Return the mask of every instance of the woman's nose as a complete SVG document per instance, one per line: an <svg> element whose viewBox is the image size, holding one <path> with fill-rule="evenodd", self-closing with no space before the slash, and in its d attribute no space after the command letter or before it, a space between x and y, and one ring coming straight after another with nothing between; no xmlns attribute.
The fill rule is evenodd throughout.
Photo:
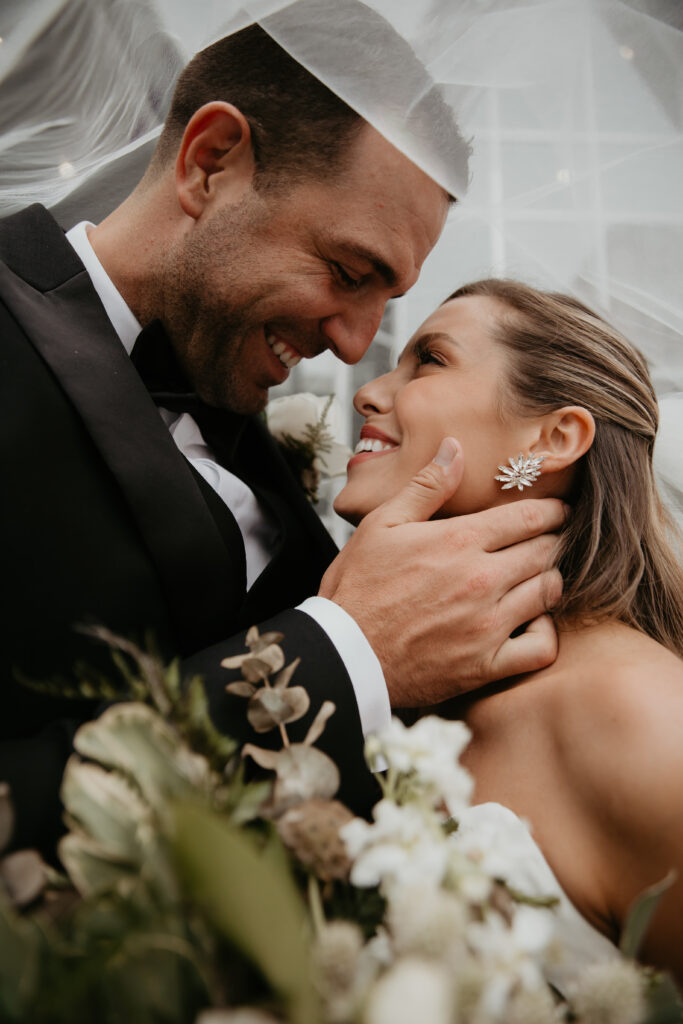
<svg viewBox="0 0 683 1024"><path fill-rule="evenodd" d="M393 371L364 384L357 392L353 401L355 409L360 415L367 417L373 413L388 413L393 406Z"/></svg>

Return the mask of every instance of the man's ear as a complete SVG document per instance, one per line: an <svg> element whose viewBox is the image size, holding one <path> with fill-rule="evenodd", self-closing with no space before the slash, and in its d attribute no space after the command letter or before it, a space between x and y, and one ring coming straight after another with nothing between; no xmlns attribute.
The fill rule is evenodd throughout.
<svg viewBox="0 0 683 1024"><path fill-rule="evenodd" d="M545 455L542 470L543 474L561 471L570 467L591 447L595 433L595 422L593 416L587 409L577 406L567 406L548 414L542 418L538 437L531 447L531 451L536 455Z"/></svg>
<svg viewBox="0 0 683 1024"><path fill-rule="evenodd" d="M213 101L199 108L193 115L185 129L179 149L175 170L175 183L178 200L183 212L196 220L217 195L238 201L252 184L255 166L249 122L239 109L223 101Z"/></svg>

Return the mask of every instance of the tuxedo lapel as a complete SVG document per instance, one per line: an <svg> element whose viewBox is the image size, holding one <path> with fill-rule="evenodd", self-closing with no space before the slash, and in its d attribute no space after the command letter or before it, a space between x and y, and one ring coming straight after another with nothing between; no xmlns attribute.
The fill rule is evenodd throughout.
<svg viewBox="0 0 683 1024"><path fill-rule="evenodd" d="M30 208L27 226L18 232L16 217L0 225L0 249L9 266L0 263L0 295L54 374L85 425L93 441L120 486L164 589L181 651L191 651L218 639L244 597L245 582L244 550L235 523L233 537L236 542L226 545L186 460L177 449L111 325L78 258L54 221L43 209Z"/></svg>
<svg viewBox="0 0 683 1024"><path fill-rule="evenodd" d="M271 435L257 417L247 421L233 460L233 469L251 488L263 504L268 508L279 527L279 536L270 562L249 590L239 624L245 627L275 614L284 607L291 607L317 592L322 574L339 551L311 505L299 483L294 478Z"/></svg>

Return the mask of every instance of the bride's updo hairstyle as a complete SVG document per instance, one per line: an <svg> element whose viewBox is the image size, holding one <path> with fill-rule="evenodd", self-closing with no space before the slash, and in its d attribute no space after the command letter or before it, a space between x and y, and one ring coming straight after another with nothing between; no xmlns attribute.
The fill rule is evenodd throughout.
<svg viewBox="0 0 683 1024"><path fill-rule="evenodd" d="M483 295L501 303L495 338L508 352L508 371L500 398L503 408L522 416L544 414L568 405L582 406L592 413L596 426L594 443L578 464L573 493L568 497L572 510L565 530L558 566L564 578L563 600L553 613L558 622L588 623L614 617L650 636L679 655L683 655L683 569L670 541L679 542L675 527L657 494L652 461L659 409L644 357L614 329L579 300L559 293L545 293L510 280L489 279L461 287L449 299Z"/></svg>

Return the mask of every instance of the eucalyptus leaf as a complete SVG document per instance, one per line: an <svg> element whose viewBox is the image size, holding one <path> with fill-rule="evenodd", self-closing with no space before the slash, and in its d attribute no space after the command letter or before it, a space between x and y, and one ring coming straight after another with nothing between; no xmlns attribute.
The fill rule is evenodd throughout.
<svg viewBox="0 0 683 1024"><path fill-rule="evenodd" d="M645 889L634 902L630 909L626 918L619 945L620 950L625 957L635 958L637 954L651 920L664 893L673 886L677 878L676 870L672 870L660 881Z"/></svg>
<svg viewBox="0 0 683 1024"><path fill-rule="evenodd" d="M283 689L287 687L294 673L301 662L301 658L297 657L296 659L278 673L273 681L273 686L277 689Z"/></svg>
<svg viewBox="0 0 683 1024"><path fill-rule="evenodd" d="M258 747L252 744L245 744L242 751L243 757L249 756L261 767L268 770L275 770L277 766L278 760L282 752Z"/></svg>
<svg viewBox="0 0 683 1024"><path fill-rule="evenodd" d="M257 691L252 697L248 705L247 716L252 727L258 732L266 732L278 725L297 720L305 715L310 705L310 699L306 690L302 687L294 687L285 691L263 688Z"/></svg>
<svg viewBox="0 0 683 1024"><path fill-rule="evenodd" d="M178 805L175 814L176 827L174 845L178 868L190 896L204 911L207 918L222 935L233 943L258 967L272 987L286 1002L292 1024L316 1024L315 1003L309 975L309 951L305 910L279 842L263 850L250 834L231 825L214 812L191 805Z"/></svg>
<svg viewBox="0 0 683 1024"><path fill-rule="evenodd" d="M268 679L273 670L271 663L263 658L259 655L249 655L244 661L241 667L243 677L250 682L256 683Z"/></svg>
<svg viewBox="0 0 683 1024"><path fill-rule="evenodd" d="M255 691L255 685L244 680L240 680L226 685L226 691L236 696L247 698L251 697Z"/></svg>
<svg viewBox="0 0 683 1024"><path fill-rule="evenodd" d="M310 697L307 690L303 687L298 686L289 688L285 692L285 701L289 705L290 711L289 715L282 720L284 724L298 720L308 712L310 705Z"/></svg>
<svg viewBox="0 0 683 1024"><path fill-rule="evenodd" d="M255 654L273 644L278 644L285 638L283 633L276 631L270 631L259 635L257 627L253 626L249 631L246 638L246 643Z"/></svg>
<svg viewBox="0 0 683 1024"><path fill-rule="evenodd" d="M328 700L323 702L319 710L310 726L304 741L305 745L313 745L323 732L327 721L336 710L336 705L331 701Z"/></svg>
<svg viewBox="0 0 683 1024"><path fill-rule="evenodd" d="M278 692L264 687L258 690L250 699L247 710L247 715L249 722L256 732L261 733L269 731L285 721L291 710L290 705Z"/></svg>
<svg viewBox="0 0 683 1024"><path fill-rule="evenodd" d="M10 899L13 905L17 907L26 906L35 901L42 893L47 883L46 865L37 851L29 849L17 851L6 856L0 861L0 876Z"/></svg>
<svg viewBox="0 0 683 1024"><path fill-rule="evenodd" d="M251 649L259 643L260 635L257 626L253 624L247 632L245 639L246 646Z"/></svg>
<svg viewBox="0 0 683 1024"><path fill-rule="evenodd" d="M294 744L280 752L276 767L277 779L273 794L273 813L277 815L296 803L314 798L331 799L338 790L340 782L339 770L334 762L323 752L302 744Z"/></svg>
<svg viewBox="0 0 683 1024"><path fill-rule="evenodd" d="M258 659L268 665L270 669L270 674L277 672L284 666L285 662L284 651L276 644L271 644L258 652Z"/></svg>
<svg viewBox="0 0 683 1024"><path fill-rule="evenodd" d="M245 660L251 656L248 652L244 654L238 655L222 659L220 663L222 667L229 669L240 668Z"/></svg>

